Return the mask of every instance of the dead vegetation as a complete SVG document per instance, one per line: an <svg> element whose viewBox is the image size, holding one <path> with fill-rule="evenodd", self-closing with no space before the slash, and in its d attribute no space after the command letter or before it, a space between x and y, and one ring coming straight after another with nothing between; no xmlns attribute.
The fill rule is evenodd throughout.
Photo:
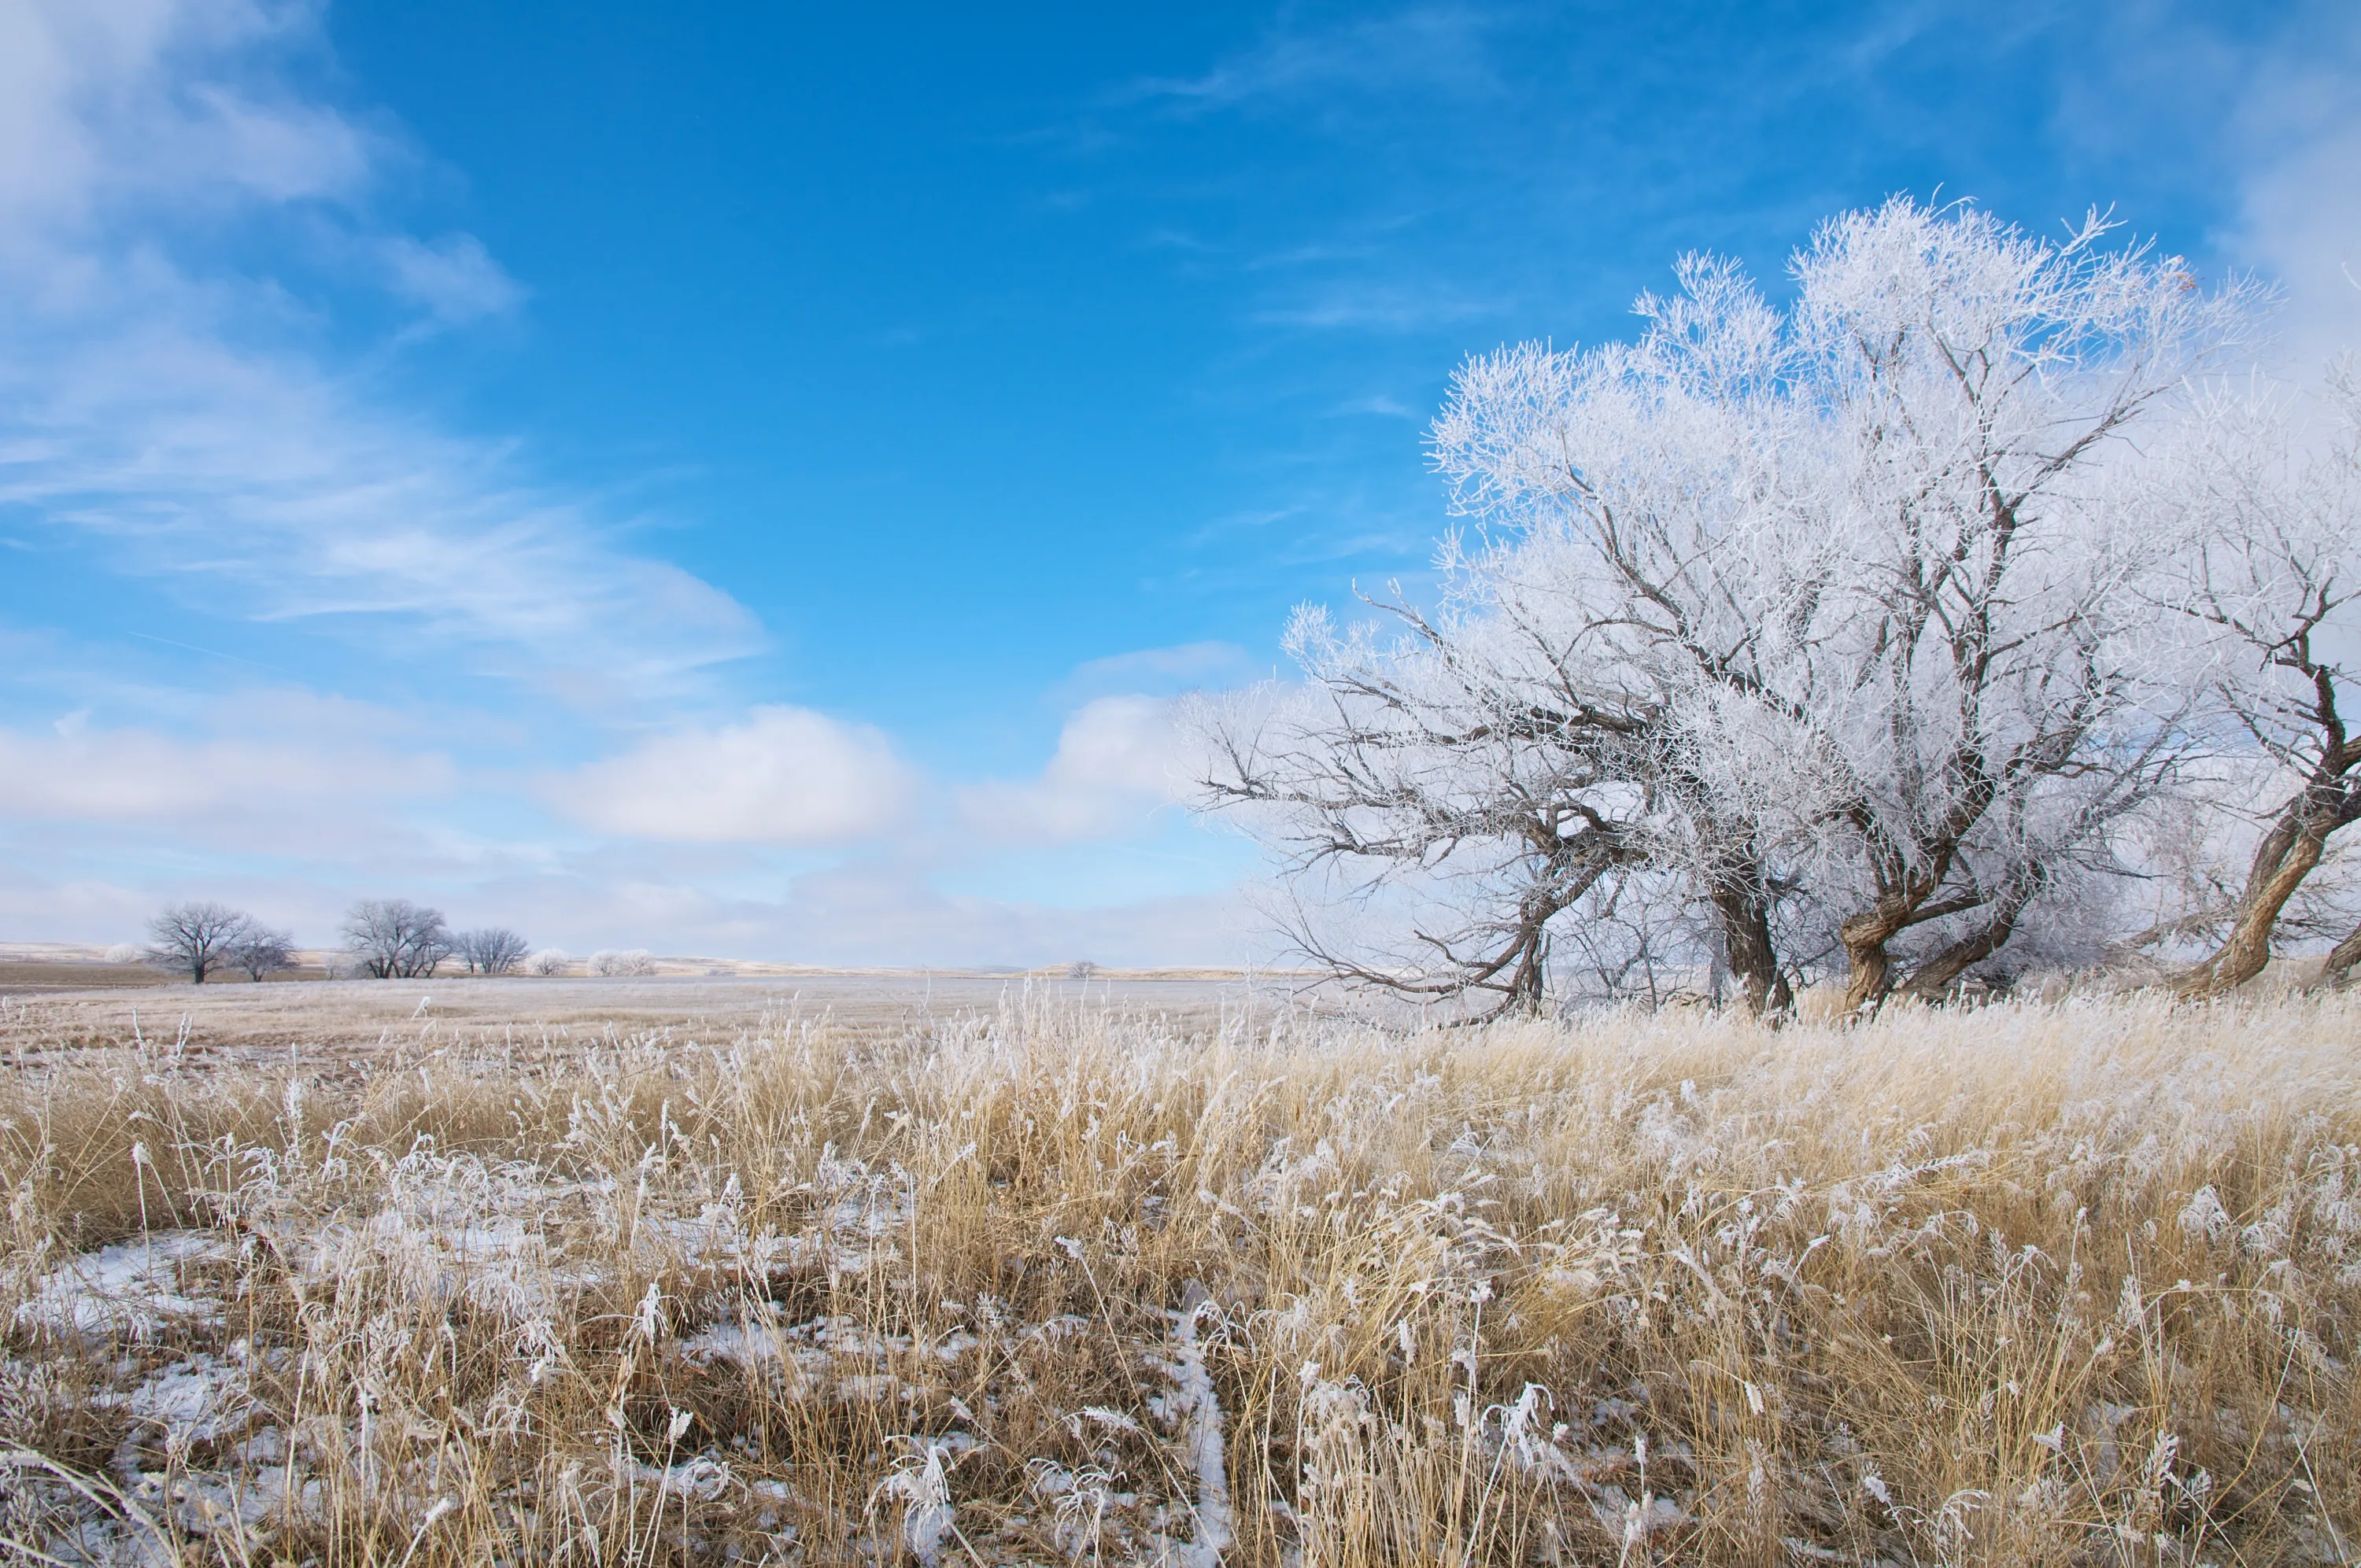
<svg viewBox="0 0 2361 1568"><path fill-rule="evenodd" d="M1700 1013L1400 1035L1293 1014L1207 1031L1041 1000L889 1032L777 1018L719 1045L621 1036L492 1067L457 1053L390 1055L357 1078L209 1069L163 1045L93 1052L0 1086L0 1172L9 1195L0 1390L6 1548L30 1563L2330 1563L2351 1560L2361 1519L2361 1405L2352 1367L2361 1287L2361 1006L2344 997L2193 1008L2136 1000L1894 1013L1864 1026L1763 1028Z"/></svg>

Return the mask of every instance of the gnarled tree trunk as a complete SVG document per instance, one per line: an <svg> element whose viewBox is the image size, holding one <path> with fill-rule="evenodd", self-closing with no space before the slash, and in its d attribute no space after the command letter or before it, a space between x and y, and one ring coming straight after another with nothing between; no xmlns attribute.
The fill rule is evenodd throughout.
<svg viewBox="0 0 2361 1568"><path fill-rule="evenodd" d="M2171 988L2179 996L2194 999L2222 995L2258 975L2268 963L2272 934L2282 910L2323 856L2328 836L2361 816L2361 791L2339 777L2316 777L2306 791L2285 807L2257 850L2227 938L2214 954L2172 979Z"/></svg>
<svg viewBox="0 0 2361 1568"><path fill-rule="evenodd" d="M2027 885L1995 900L1992 916L1979 927L1920 963L1905 983L1897 988L1898 993L1931 1003L1942 1000L1971 967L1994 955L2008 940L2035 890Z"/></svg>
<svg viewBox="0 0 2361 1568"><path fill-rule="evenodd" d="M2356 929L2337 943L2328 955L2319 980L2322 984L2341 985L2351 970L2361 961L2361 926L2356 926Z"/></svg>
<svg viewBox="0 0 2361 1568"><path fill-rule="evenodd" d="M1845 1011L1850 1015L1873 1011L1884 999L1891 986L1893 958L1886 946L1903 927L1900 919L1876 911L1845 919L1839 927L1839 938L1847 956L1848 969Z"/></svg>

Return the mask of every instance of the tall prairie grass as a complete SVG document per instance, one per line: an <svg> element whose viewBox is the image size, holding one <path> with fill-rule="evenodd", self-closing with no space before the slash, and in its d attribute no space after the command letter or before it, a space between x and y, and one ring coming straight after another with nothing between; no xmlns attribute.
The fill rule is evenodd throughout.
<svg viewBox="0 0 2361 1568"><path fill-rule="evenodd" d="M1895 1014L1852 1029L1685 1014L1401 1034L1297 1014L1203 1034L1071 1004L1028 1004L882 1035L796 1021L708 1047L631 1038L494 1069L440 1056L339 1080L206 1072L156 1051L102 1051L0 1085L0 1157L10 1236L0 1280L0 1551L38 1561L427 1564L578 1563L2336 1563L2361 1551L2361 1005L2336 997L2191 1009L2135 1000Z"/></svg>

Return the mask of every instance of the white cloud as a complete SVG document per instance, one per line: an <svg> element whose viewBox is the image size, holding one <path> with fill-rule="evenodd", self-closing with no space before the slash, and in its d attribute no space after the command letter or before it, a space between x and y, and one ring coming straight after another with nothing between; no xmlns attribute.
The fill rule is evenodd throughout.
<svg viewBox="0 0 2361 1568"><path fill-rule="evenodd" d="M438 323L455 325L512 310L522 300L524 292L474 236L461 232L425 244L405 234L384 237L379 245L393 291L428 311Z"/></svg>
<svg viewBox="0 0 2361 1568"><path fill-rule="evenodd" d="M1022 900L945 893L915 866L864 861L806 872L783 884L776 896L736 896L670 883L617 879L577 881L563 876L513 880L443 899L456 918L510 923L532 937L577 949L642 946L675 953L822 965L895 966L1034 965L1083 959L1116 965L1235 964L1261 955L1265 945L1242 898L1228 893L1146 898L1107 907L1060 907ZM0 880L0 933L8 929L5 880Z"/></svg>
<svg viewBox="0 0 2361 1568"><path fill-rule="evenodd" d="M1064 725L1056 752L1038 778L1027 781L995 781L962 786L957 795L961 817L982 839L1003 844L1048 844L1137 835L1148 829L1151 814L1182 796L1190 782L1189 753L1170 699L1128 694L1097 698L1076 711Z"/></svg>
<svg viewBox="0 0 2361 1568"><path fill-rule="evenodd" d="M110 544L121 570L201 582L212 605L262 619L398 617L459 642L484 646L512 673L535 674L585 701L659 688L683 673L759 645L754 622L729 596L679 569L618 552L578 508L515 482L499 454L361 407L343 386L299 360L241 352L203 335L163 324L86 345L70 360L0 375L12 437L0 445L0 497Z"/></svg>
<svg viewBox="0 0 2361 1568"><path fill-rule="evenodd" d="M369 885L442 907L457 926L500 923L524 932L533 942L584 951L643 946L670 954L842 966L1027 966L1084 959L1113 965L1232 964L1273 955L1243 899L1232 894L1153 898L1115 907L1076 908L943 894L908 869L865 863L801 875L772 897L738 897L671 883L558 874L516 876L463 883L387 877ZM145 920L163 903L180 897L217 898L292 929L304 943L329 943L356 888L300 876L191 874L180 867L152 867L140 876L55 877L0 861L0 940L108 942L139 939Z"/></svg>
<svg viewBox="0 0 2361 1568"><path fill-rule="evenodd" d="M752 619L727 595L679 569L632 556L588 506L540 486L502 445L449 436L398 407L313 346L344 291L382 288L443 327L513 308L522 292L470 235L427 240L381 228L366 210L385 164L404 155L389 138L299 90L292 60L323 49L314 6L240 0L0 0L0 503L97 543L112 568L182 581L214 612L422 628L503 673L533 678L585 704L647 695L762 642ZM256 275L218 260L222 236L292 223L325 241L274 250L315 271Z"/></svg>
<svg viewBox="0 0 2361 1568"><path fill-rule="evenodd" d="M1266 324L1317 330L1368 330L1404 333L1420 332L1498 313L1500 301L1465 292L1446 282L1382 282L1344 279L1317 285L1287 302L1257 312L1255 319Z"/></svg>
<svg viewBox="0 0 2361 1568"><path fill-rule="evenodd" d="M1245 649L1227 641L1205 641L1131 652L1090 661L1081 665L1057 687L1055 696L1071 702L1101 696L1149 694L1241 685L1255 679L1260 673Z"/></svg>
<svg viewBox="0 0 2361 1568"><path fill-rule="evenodd" d="M20 220L32 213L62 221L85 215L97 203L133 191L164 193L183 205L241 189L275 200L350 193L367 178L372 137L330 107L291 101L248 66L313 24L309 8L232 0L11 0L0 8L0 202Z"/></svg>
<svg viewBox="0 0 2361 1568"><path fill-rule="evenodd" d="M2336 0L2295 0L2295 4L2212 14L2186 6L2132 6L2068 22L2081 66L2061 82L2059 127L2079 152L2101 162L2169 169L2174 183L2217 194L2225 208L2212 242L2222 258L2280 287L2286 305L2274 323L2287 369L2301 376L2342 349L2361 345L2361 13Z"/></svg>
<svg viewBox="0 0 2361 1568"><path fill-rule="evenodd" d="M917 780L880 732L796 707L755 707L745 723L717 729L691 729L649 740L632 751L546 782L546 793L562 810L588 826L614 834L671 841L823 846L855 841L884 832L903 819L916 794Z"/></svg>
<svg viewBox="0 0 2361 1568"><path fill-rule="evenodd" d="M2232 244L2242 259L2281 285L2286 300L2278 326L2286 350L2297 367L2307 370L2345 349L2361 350L2361 95L2332 107L2324 104L2292 134L2269 137L2270 151L2249 170L2242 194L2241 226Z"/></svg>
<svg viewBox="0 0 2361 1568"><path fill-rule="evenodd" d="M1432 93L1461 97L1481 96L1499 90L1487 45L1499 19L1479 7L1455 5L1412 5L1381 16L1360 16L1338 25L1301 28L1288 11L1259 42L1190 79L1152 79L1135 83L1115 95L1118 101L1164 102L1180 109L1221 110L1346 94L1391 102L1405 94Z"/></svg>
<svg viewBox="0 0 2361 1568"><path fill-rule="evenodd" d="M86 823L149 822L187 828L240 819L284 825L291 815L326 811L344 813L391 798L437 793L451 786L453 767L440 755L398 752L369 745L326 746L237 739L189 740L146 729L91 729L86 708L61 717L46 735L0 729L0 817Z"/></svg>

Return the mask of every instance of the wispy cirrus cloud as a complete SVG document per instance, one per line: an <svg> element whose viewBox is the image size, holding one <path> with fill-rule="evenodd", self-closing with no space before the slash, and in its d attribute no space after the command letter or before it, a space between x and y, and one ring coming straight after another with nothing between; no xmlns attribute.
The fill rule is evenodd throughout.
<svg viewBox="0 0 2361 1568"><path fill-rule="evenodd" d="M1152 696L1246 684L1257 678L1259 672L1244 647L1225 641L1202 641L1137 651L1093 659L1079 665L1051 694L1061 701L1081 702L1103 696Z"/></svg>
<svg viewBox="0 0 2361 1568"><path fill-rule="evenodd" d="M357 195L385 150L382 137L345 113L291 92L281 74L290 56L316 45L314 7L258 0L13 0L0 10L0 206L9 214L16 246L54 244L85 225L111 222L129 203L156 202L168 214L255 200L274 203Z"/></svg>
<svg viewBox="0 0 2361 1568"><path fill-rule="evenodd" d="M396 295L426 312L440 325L459 325L510 312L522 303L525 291L490 256L484 245L472 235L452 234L426 242L404 234L380 237L375 247L386 273L388 286Z"/></svg>
<svg viewBox="0 0 2361 1568"><path fill-rule="evenodd" d="M1310 330L1416 334L1499 314L1501 302L1434 282L1344 279L1325 282L1257 312L1254 319L1262 324Z"/></svg>
<svg viewBox="0 0 2361 1568"><path fill-rule="evenodd" d="M1457 95L1480 95L1499 85L1488 44L1503 19L1499 9L1463 5L1421 5L1325 26L1302 24L1284 14L1257 42L1193 76L1146 78L1126 84L1114 94L1115 102L1158 102L1180 111L1236 109L1266 103L1296 103L1344 93L1384 95L1407 91L1437 91Z"/></svg>
<svg viewBox="0 0 2361 1568"><path fill-rule="evenodd" d="M754 620L728 595L684 571L638 554L598 501L548 486L510 445L443 431L328 345L342 316L395 304L412 313L390 342L513 311L523 291L472 235L412 236L377 215L386 172L413 157L390 133L305 89L302 61L324 51L315 6L250 0L11 0L0 5L0 520L33 543L76 542L112 570L161 580L210 612L428 636L484 670L522 677L588 705L673 690L697 671L763 645ZM256 271L224 236L302 233L324 241L267 247L278 269Z"/></svg>
<svg viewBox="0 0 2361 1568"><path fill-rule="evenodd" d="M121 573L168 579L182 596L203 596L208 609L257 619L368 623L390 619L475 651L482 667L530 679L585 702L663 689L691 671L761 646L753 620L728 595L679 568L629 554L580 502L531 485L503 451L443 433L368 402L343 381L301 357L239 347L166 318L120 329L0 372L0 500L49 530L71 529Z"/></svg>

